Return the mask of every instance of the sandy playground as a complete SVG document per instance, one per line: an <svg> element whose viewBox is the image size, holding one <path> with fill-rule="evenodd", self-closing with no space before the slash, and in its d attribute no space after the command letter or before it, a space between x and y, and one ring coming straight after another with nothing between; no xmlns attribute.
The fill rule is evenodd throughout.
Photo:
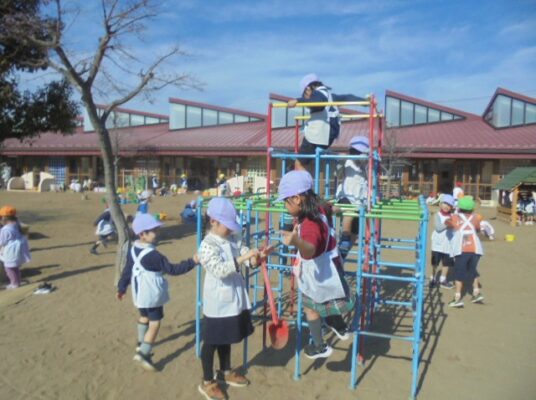
<svg viewBox="0 0 536 400"><path fill-rule="evenodd" d="M165 315L153 358L161 372L147 373L132 361L136 337L135 325L136 313L129 295L124 302L115 301L114 274L114 247L99 248L100 256L89 255L88 249L95 238L92 223L102 210L100 195L92 194L84 201L78 193L14 193L0 192L0 203L16 205L22 221L31 225L30 244L34 260L23 268L23 276L29 283L20 289L0 292L0 398L15 400L42 399L201 399L196 387L201 378L201 365L194 352L195 292L195 273L177 277L169 277L171 301L165 308ZM486 254L480 264L485 305L474 305L467 301L464 309L449 309L446 305L453 293L445 290L426 290L425 307L425 329L418 398L439 400L468 399L536 399L536 299L534 295L536 240L535 226L512 227L493 219L495 209L480 209L498 230L496 242L483 241ZM351 341L343 342L327 337L336 350L329 359L312 361L302 357L302 380L294 381L294 343L292 339L284 350L262 349L260 324L250 341L248 376L252 383L248 388L229 388L229 399L408 399L411 382L411 352L409 343L370 338L366 345L366 366L361 371L357 391L348 390ZM192 255L195 244L195 227L180 225L178 215L191 196L155 198L150 211L165 211L171 218L162 230L160 250L172 260L177 261ZM381 310L377 313L376 324L378 331L401 334L407 333L410 319L404 313ZM401 237L414 237L414 227L404 223L386 224L383 229ZM45 279L58 289L47 295L33 295L33 289ZM233 365L241 365L242 345L233 346ZM505 233L515 233L516 241L509 243L504 240ZM126 212L134 212L135 205L126 205ZM398 287L385 288L396 294Z"/></svg>

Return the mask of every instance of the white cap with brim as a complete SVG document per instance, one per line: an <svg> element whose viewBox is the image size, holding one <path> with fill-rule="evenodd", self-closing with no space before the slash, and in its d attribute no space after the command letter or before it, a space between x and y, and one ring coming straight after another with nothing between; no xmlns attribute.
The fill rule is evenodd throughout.
<svg viewBox="0 0 536 400"><path fill-rule="evenodd" d="M300 84L300 88L302 93L304 92L305 88L311 84L313 82L319 81L319 80L318 76L314 73L311 73L306 75L301 79Z"/></svg>
<svg viewBox="0 0 536 400"><path fill-rule="evenodd" d="M299 170L293 170L284 175L281 180L279 184L278 191L278 196L277 201L281 201L286 199L286 198L304 193L313 188L313 180L311 175L307 171Z"/></svg>
<svg viewBox="0 0 536 400"><path fill-rule="evenodd" d="M137 214L132 224L132 229L136 235L138 235L143 232L152 230L159 227L163 225L162 223L158 221L155 217L150 214Z"/></svg>
<svg viewBox="0 0 536 400"><path fill-rule="evenodd" d="M363 153L368 153L370 148L369 138L365 136L356 136L351 139L350 144L351 148L352 148Z"/></svg>
<svg viewBox="0 0 536 400"><path fill-rule="evenodd" d="M236 222L237 216L236 210L234 206L230 200L226 198L220 197L216 197L209 201L207 213L211 219L213 219L217 221L225 226L229 229L234 232L239 232L241 229L240 225Z"/></svg>

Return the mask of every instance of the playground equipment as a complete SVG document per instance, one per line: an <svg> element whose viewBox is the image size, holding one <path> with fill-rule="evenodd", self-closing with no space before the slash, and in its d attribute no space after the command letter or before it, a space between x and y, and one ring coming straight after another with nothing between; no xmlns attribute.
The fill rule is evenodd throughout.
<svg viewBox="0 0 536 400"><path fill-rule="evenodd" d="M244 195L233 199L243 227L243 242L251 247L275 246L282 240L277 232L283 225L288 214L282 202L277 202L271 192L271 179L272 159L280 159L284 173L287 161L299 158L309 158L314 160L314 190L326 200L333 202L334 189L330 180L334 162L350 160L368 160L368 197L365 205L358 209L355 205L337 205L343 209L342 216L359 217L359 233L357 247L350 252L344 266L346 275L355 282L353 292L357 299L352 322L353 334L350 362L350 389L356 389L358 366L366 361L363 355L366 337L403 340L412 343L412 373L411 398L416 397L422 332L423 293L427 242L428 211L423 198L416 200L382 200L379 181L383 134L382 115L378 112L375 97L371 96L369 101L355 102L298 103L297 107L322 106L367 106L370 113L345 116L356 119L369 118L368 131L371 152L365 155L345 155L319 149L312 155L297 154L300 116L296 118L294 153L275 150L272 146L272 108L287 107L287 103L269 104L267 126L267 164L266 193L252 196ZM303 317L302 293L294 288L292 265L296 258L295 249L282 246L264 262L261 269L245 271L245 278L250 294L253 315L261 318L263 325L263 348L268 332L273 348L280 348L286 344L289 326L295 330L296 340L294 380L301 378L301 357L303 328L309 326ZM386 307L390 308L401 307L409 310L413 319L412 334L407 336L375 332L374 314ZM402 221L415 224L415 238L382 237L382 225L383 221ZM197 266L196 332L196 354L200 355L201 285L201 267ZM383 282L396 282L408 286L409 299L389 298ZM197 210L197 237L199 246L202 238L202 215L207 199L199 198ZM398 251L411 252L414 256L410 262L401 263L389 260L393 253ZM248 358L248 339L243 343L243 363L247 368ZM266 329L268 303L273 323ZM276 274L277 284L272 285L270 274ZM262 272L264 284L260 284ZM283 314L288 322L282 322ZM290 293L284 290L290 286Z"/></svg>

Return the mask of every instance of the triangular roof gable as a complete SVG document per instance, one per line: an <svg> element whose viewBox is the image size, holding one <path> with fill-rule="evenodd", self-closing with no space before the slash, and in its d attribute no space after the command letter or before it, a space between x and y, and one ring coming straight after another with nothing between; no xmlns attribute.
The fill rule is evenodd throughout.
<svg viewBox="0 0 536 400"><path fill-rule="evenodd" d="M531 104L536 104L536 98L531 98L531 97L502 88L498 87L495 92L482 115L483 119L485 117L494 103L497 96L502 94L524 102L533 103Z"/></svg>
<svg viewBox="0 0 536 400"><path fill-rule="evenodd" d="M385 96L388 96L414 103L420 105L430 108L442 111L463 117L467 118L469 117L474 118L479 116L475 114L441 105L421 99L405 95L401 93L395 92L391 90L386 90Z"/></svg>
<svg viewBox="0 0 536 400"><path fill-rule="evenodd" d="M536 185L536 167L518 167L513 170L502 179L495 187L495 189L504 190L511 190L516 187L522 184L529 184Z"/></svg>

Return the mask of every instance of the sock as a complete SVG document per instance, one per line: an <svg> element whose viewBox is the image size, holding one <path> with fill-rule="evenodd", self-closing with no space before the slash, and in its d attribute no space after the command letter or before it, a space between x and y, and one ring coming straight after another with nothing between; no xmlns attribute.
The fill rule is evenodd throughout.
<svg viewBox="0 0 536 400"><path fill-rule="evenodd" d="M476 296L480 294L480 288L473 288L473 295Z"/></svg>
<svg viewBox="0 0 536 400"><path fill-rule="evenodd" d="M141 353L146 356L150 357L153 345L151 343L143 342L142 342L140 346L140 353Z"/></svg>
<svg viewBox="0 0 536 400"><path fill-rule="evenodd" d="M316 347L323 344L323 342L321 327L321 319L319 318L317 319L312 321L308 321L309 323L309 328L311 336Z"/></svg>
<svg viewBox="0 0 536 400"><path fill-rule="evenodd" d="M440 276L440 283L445 283L447 280L445 276Z"/></svg>
<svg viewBox="0 0 536 400"><path fill-rule="evenodd" d="M138 322L137 325L138 340L138 344L139 346L142 342L143 344L145 333L147 332L149 325L147 324Z"/></svg>
<svg viewBox="0 0 536 400"><path fill-rule="evenodd" d="M458 301L461 299L461 293L455 293L455 300Z"/></svg>

